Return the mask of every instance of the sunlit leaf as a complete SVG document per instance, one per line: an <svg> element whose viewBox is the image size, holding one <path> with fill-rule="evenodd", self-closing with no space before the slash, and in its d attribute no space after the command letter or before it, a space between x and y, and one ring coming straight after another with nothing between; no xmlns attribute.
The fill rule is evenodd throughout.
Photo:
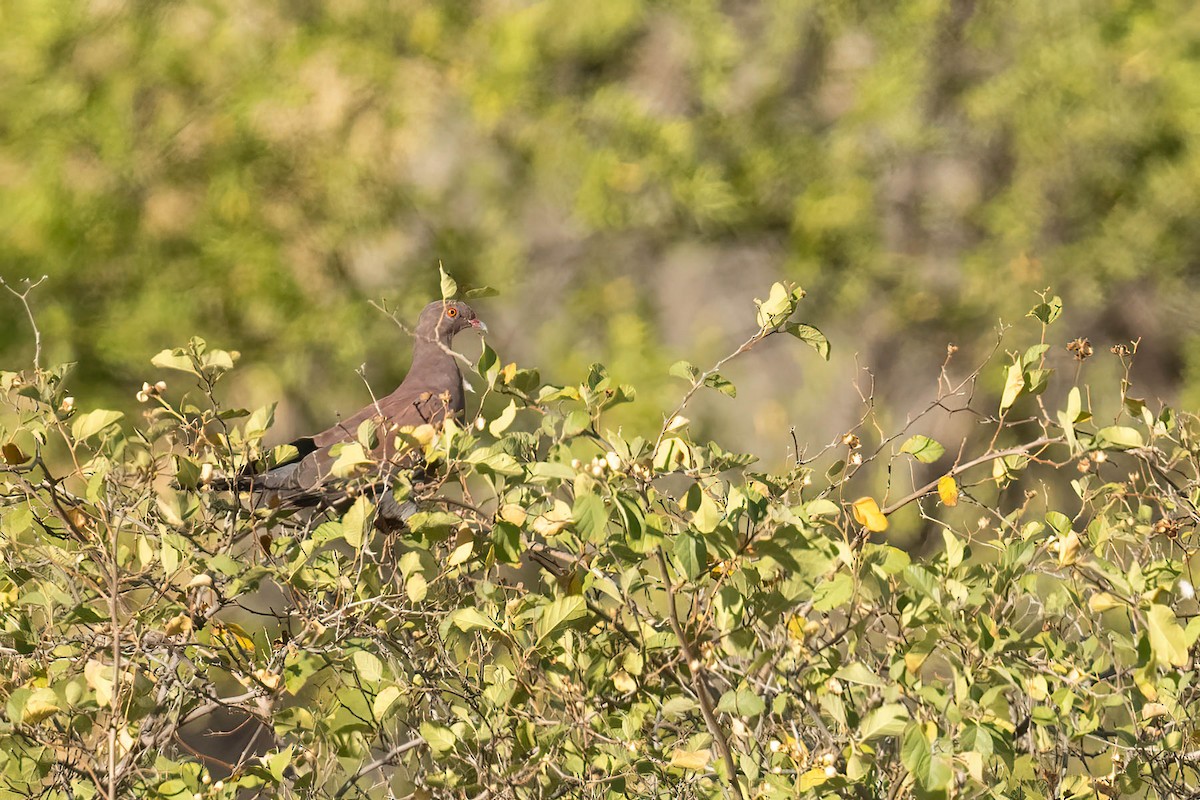
<svg viewBox="0 0 1200 800"><path fill-rule="evenodd" d="M111 410L97 409L75 418L72 425L72 435L77 440L82 441L102 431L119 420L124 416L121 412Z"/></svg>
<svg viewBox="0 0 1200 800"><path fill-rule="evenodd" d="M958 486L954 478L950 475L946 475L939 479L937 486L937 492L942 503L946 506L953 507L958 504L959 496L959 491Z"/></svg>
<svg viewBox="0 0 1200 800"><path fill-rule="evenodd" d="M914 435L904 442L899 452L910 454L919 461L923 463L931 463L938 460L945 452L945 447L932 438L921 435Z"/></svg>
<svg viewBox="0 0 1200 800"><path fill-rule="evenodd" d="M711 750L705 749L694 751L677 750L673 751L671 756L670 765L674 767L691 770L705 770L711 760Z"/></svg>
<svg viewBox="0 0 1200 800"><path fill-rule="evenodd" d="M447 272L439 262L440 287L442 299L452 299L457 293L458 289L457 283Z"/></svg>
<svg viewBox="0 0 1200 800"><path fill-rule="evenodd" d="M853 501L852 510L856 522L872 532L882 532L888 528L888 520L883 514L874 498L866 496Z"/></svg>
<svg viewBox="0 0 1200 800"><path fill-rule="evenodd" d="M824 360L828 361L831 353L831 346L827 337L818 329L814 326L802 323L789 323L782 329L814 348Z"/></svg>

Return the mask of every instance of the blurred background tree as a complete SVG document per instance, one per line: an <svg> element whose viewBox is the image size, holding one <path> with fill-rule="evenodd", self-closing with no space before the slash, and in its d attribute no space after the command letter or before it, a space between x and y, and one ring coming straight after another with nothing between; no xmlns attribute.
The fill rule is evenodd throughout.
<svg viewBox="0 0 1200 800"><path fill-rule="evenodd" d="M361 405L367 393L353 370L387 391L407 368L408 342L367 300L386 297L408 318L437 293L437 262L466 284L493 284L504 294L480 305L502 358L540 367L549 380L572 381L595 359L652 399L627 413L630 428L647 430L681 388L666 370L679 357L701 364L741 341L752 295L780 277L799 281L819 302L808 318L834 339L833 365L816 365L805 348L769 347L730 372L741 394L697 406L695 428L783 459L795 424L801 442L827 443L858 413L851 384L865 365L896 415L919 403L953 341L976 363L992 347L997 320L1016 321L1048 285L1067 300L1066 329L1091 334L1102 357L1111 343L1144 336L1133 376L1142 393L1194 405L1200 401L1200 336L1191 311L1200 295L1200 6L1180 0L1042 0L863 3L848 0L527 2L406 0L133 2L114 0L3 0L0 20L0 275L51 277L34 298L51 362L79 361L73 386L82 406L131 405L152 354L196 334L244 354L235 400L253 406L281 397L280 433L312 430ZM0 363L26 364L32 341L19 308L0 315Z"/></svg>

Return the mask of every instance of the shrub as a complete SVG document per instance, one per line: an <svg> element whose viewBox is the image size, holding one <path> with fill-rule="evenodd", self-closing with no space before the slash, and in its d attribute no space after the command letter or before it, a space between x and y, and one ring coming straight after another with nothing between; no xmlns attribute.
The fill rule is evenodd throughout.
<svg viewBox="0 0 1200 800"><path fill-rule="evenodd" d="M273 409L226 409L218 388L238 356L196 339L153 360L171 381L142 387L143 417L74 406L64 367L0 373L7 414L0 432L0 612L5 704L0 722L0 796L218 798L246 792L301 797L462 796L1012 797L1179 796L1198 780L1193 647L1200 629L1189 571L1197 509L1198 419L1127 396L1127 380L1114 390L1082 383L1090 345L1070 344L1081 369L1057 397L1047 363L1062 302L1051 298L1030 312L1038 341L1006 358L999 407L978 386L988 364L961 376L949 356L928 409L888 436L867 409L861 425L810 458L800 451L780 472L759 469L754 456L693 438L685 414L691 397L705 390L733 391L719 370L676 364L684 396L653 437L631 437L605 427L605 411L635 396L597 364L577 385L551 386L486 347L476 366L488 414L442 430L400 434L432 467L432 479L391 488L419 509L402 532L376 533L365 487L374 471L356 446L344 448L337 469L353 502L344 513L290 514L212 489L208 479L267 457ZM787 332L828 353L821 333L793 320L803 293L778 283L758 309L757 330L733 355L743 356L768 337ZM923 428L937 414L970 415L987 435L949 452ZM235 749L203 759L204 731L221 714L241 727ZM928 545L907 551L888 543L899 526L923 531ZM1111 425L1091 415L1100 399L1121 401ZM1115 350L1126 366L1135 347Z"/></svg>

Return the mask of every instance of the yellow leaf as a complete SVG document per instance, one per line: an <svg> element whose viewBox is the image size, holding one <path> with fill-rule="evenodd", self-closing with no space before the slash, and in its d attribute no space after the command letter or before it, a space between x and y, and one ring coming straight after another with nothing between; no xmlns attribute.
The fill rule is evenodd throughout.
<svg viewBox="0 0 1200 800"><path fill-rule="evenodd" d="M1105 592L1099 592L1090 596L1088 600L1088 605L1089 609L1094 615L1124 605L1116 597L1109 593Z"/></svg>
<svg viewBox="0 0 1200 800"><path fill-rule="evenodd" d="M505 504L500 508L499 515L502 520L509 522L519 527L523 527L527 518L527 512L522 506L515 504Z"/></svg>
<svg viewBox="0 0 1200 800"><path fill-rule="evenodd" d="M392 685L384 688L378 693L373 704L372 710L376 719L381 719L398 699L401 697L402 693L399 687Z"/></svg>
<svg viewBox="0 0 1200 800"><path fill-rule="evenodd" d="M937 491L942 502L945 506L952 507L957 505L959 497L959 491L955 480L951 475L947 475L938 480Z"/></svg>
<svg viewBox="0 0 1200 800"><path fill-rule="evenodd" d="M100 661L94 659L88 661L84 669L84 674L87 684L95 691L97 704L101 707L105 707L111 702L113 691L114 682L111 668Z"/></svg>
<svg viewBox="0 0 1200 800"><path fill-rule="evenodd" d="M622 670L616 673L613 677L613 685L618 691L624 694L629 694L634 692L637 688L636 682L626 671Z"/></svg>
<svg viewBox="0 0 1200 800"><path fill-rule="evenodd" d="M190 634L192 629L192 620L189 614L180 613L168 621L163 632L168 636L182 635L186 636Z"/></svg>
<svg viewBox="0 0 1200 800"><path fill-rule="evenodd" d="M800 775L798 790L805 791L823 785L829 778L824 768L816 767Z"/></svg>
<svg viewBox="0 0 1200 800"><path fill-rule="evenodd" d="M1065 535L1061 537L1055 542L1053 546L1056 550L1058 555L1058 563L1060 567L1068 566L1076 562L1081 545L1081 541L1077 533L1073 529Z"/></svg>
<svg viewBox="0 0 1200 800"><path fill-rule="evenodd" d="M252 653L255 649L254 643L249 633L237 623L216 621L215 619L212 623L212 638L222 645L231 649L236 647L248 653Z"/></svg>
<svg viewBox="0 0 1200 800"><path fill-rule="evenodd" d="M447 561L447 566L452 567L456 566L469 560L473 554L474 544L473 540L468 540L458 545L452 552Z"/></svg>
<svg viewBox="0 0 1200 800"><path fill-rule="evenodd" d="M999 411L1003 412L1014 403L1024 387L1024 375L1021 362L1017 360L1008 368L1005 386L1003 391Z"/></svg>
<svg viewBox="0 0 1200 800"><path fill-rule="evenodd" d="M1156 702L1146 703L1142 710L1142 719L1147 720L1162 716L1170 716L1170 712L1165 705Z"/></svg>
<svg viewBox="0 0 1200 800"><path fill-rule="evenodd" d="M694 770L702 770L706 768L711 758L711 750L705 749L694 751L685 751L677 749L673 751L671 759L671 766Z"/></svg>
<svg viewBox="0 0 1200 800"><path fill-rule="evenodd" d="M38 688L26 701L23 712L22 721L28 724L36 724L61 710L57 696L53 689L45 688Z"/></svg>
<svg viewBox="0 0 1200 800"><path fill-rule="evenodd" d="M853 514L856 521L872 532L881 532L886 530L888 526L888 521L881 511L876 501L868 496L855 500L852 505Z"/></svg>

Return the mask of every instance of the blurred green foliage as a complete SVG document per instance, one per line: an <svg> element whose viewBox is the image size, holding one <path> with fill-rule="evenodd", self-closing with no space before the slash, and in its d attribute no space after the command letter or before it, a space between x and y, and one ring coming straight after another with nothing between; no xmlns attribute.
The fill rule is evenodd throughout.
<svg viewBox="0 0 1200 800"><path fill-rule="evenodd" d="M946 341L980 345L998 319L1022 314L1034 290L1052 286L1077 313L1076 323L1116 340L1146 336L1135 378L1193 404L1200 399L1200 339L1191 320L1200 245L1200 156L1193 142L1200 119L1200 8L1181 0L977 3L972 0L862 2L484 2L395 0L159 2L4 0L0 15L0 275L52 278L35 302L53 362L79 361L74 390L99 404L130 406L149 355L195 334L246 352L238 398L249 405L285 396L280 426L303 430L365 400L353 368L365 362L370 381L389 385L403 373L408 345L364 300L389 295L404 317L436 294L438 260L465 282L496 284L506 295L483 310L507 349L565 377L598 359L661 405L671 388L665 367L682 356L703 362L740 339L748 288L787 276L823 299L821 326L846 347L838 372L804 376L813 393L794 392L795 370L740 386L760 403L753 433L826 417L829 388L844 385L856 351L886 385L911 383L913 364L937 364ZM30 338L11 305L0 316L0 362L26 363Z"/></svg>

